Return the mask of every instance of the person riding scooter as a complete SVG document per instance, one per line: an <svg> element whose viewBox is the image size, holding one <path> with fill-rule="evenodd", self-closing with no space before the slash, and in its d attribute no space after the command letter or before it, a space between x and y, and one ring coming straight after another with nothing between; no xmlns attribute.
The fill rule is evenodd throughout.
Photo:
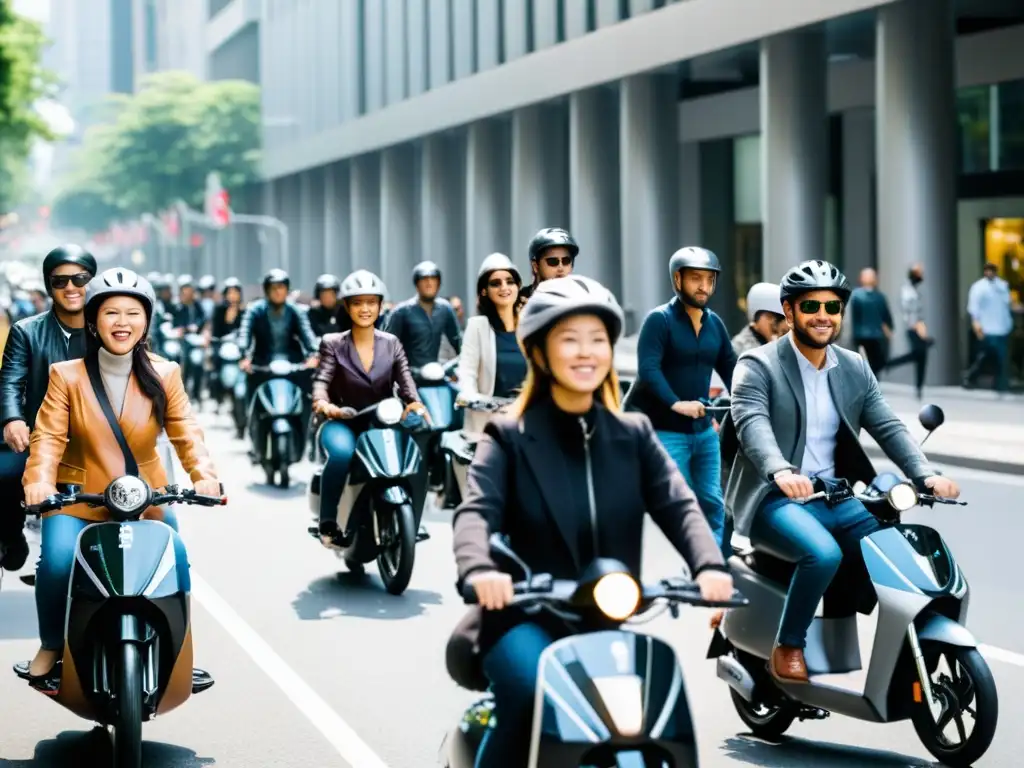
<svg viewBox="0 0 1024 768"><path fill-rule="evenodd" d="M780 288L778 284L762 282L754 284L748 292L746 299L746 308L749 324L732 338L733 350L737 356L750 349L758 347L784 335L789 329L782 307L780 296Z"/></svg>
<svg viewBox="0 0 1024 768"><path fill-rule="evenodd" d="M236 277L230 277L225 280L221 291L222 301L214 306L211 316L210 331L212 352L214 363L214 372L210 379L210 394L215 403L219 403L225 394L218 370L218 354L224 339L234 333L239 329L243 312L243 295L241 281Z"/></svg>
<svg viewBox="0 0 1024 768"><path fill-rule="evenodd" d="M871 483L875 475L858 439L863 427L908 477L940 497L956 497L959 492L955 482L937 475L907 429L885 401L874 375L860 355L835 345L852 286L834 265L819 260L804 262L789 270L781 280L781 301L791 332L779 339L745 353L735 368L731 398L731 422L739 442L724 495L738 532L750 538L752 544L796 564L769 667L772 677L783 682L807 682L808 672L803 650L817 606L840 565L844 553L858 553L860 540L879 530L881 523L854 497L830 508L824 501L798 502L814 494L814 478L834 478Z"/></svg>
<svg viewBox="0 0 1024 768"><path fill-rule="evenodd" d="M309 309L308 313L312 329L316 336L321 338L328 334L340 331L338 314L344 310L338 306L340 283L337 277L331 274L323 274L317 280L314 287L314 303Z"/></svg>
<svg viewBox="0 0 1024 768"><path fill-rule="evenodd" d="M412 276L417 295L397 305L389 317L386 330L401 342L412 368L418 369L430 363L437 362L442 335L446 337L456 353L461 351L461 334L456 314L447 300L438 296L442 278L440 269L434 262L424 261L414 267Z"/></svg>
<svg viewBox="0 0 1024 768"><path fill-rule="evenodd" d="M562 228L550 227L539 230L531 240L528 246L528 253L532 276L532 283L522 288L520 292L520 302L524 303L532 294L540 283L547 280L567 276L573 273L575 261L579 253L579 246L571 234Z"/></svg>
<svg viewBox="0 0 1024 768"><path fill-rule="evenodd" d="M546 646L572 632L549 614L530 614L512 606L513 580L492 558L489 537L496 532L508 535L509 545L535 573L549 574L556 579L577 579L596 558L614 558L639 575L645 510L649 513L689 565L703 596L711 601L731 599L734 590L719 549L695 497L661 445L646 417L619 414L620 391L613 363L613 350L623 328L624 314L613 294L595 280L574 276L541 282L520 315L517 334L529 366L523 391L508 417L498 417L487 425L469 472L466 496L454 515L454 548L458 571L457 589L472 588L483 612L473 609L450 642L463 649L477 648L493 691L498 723L486 736L475 764L488 768L527 765L539 660ZM458 663L448 668L457 682L464 679Z"/></svg>
<svg viewBox="0 0 1024 768"><path fill-rule="evenodd" d="M159 457L157 440L165 429L185 470L190 473L198 494L221 495L215 467L204 444L204 435L192 413L178 365L157 359L146 350L146 338L151 322L156 297L149 282L129 269L108 269L90 283L84 312L88 332L85 359L57 363L50 368L48 389L37 416L23 481L26 505L37 505L58 492L58 484L74 484L87 493L102 493L112 480L128 473L129 463L136 464L139 475L153 489L167 485L166 473ZM43 516L41 553L36 582L41 648L32 661L14 669L44 693L55 694L59 689L64 631L65 603L78 535L92 522L111 519L107 508L76 504ZM170 509L153 514L176 529L177 524ZM106 421L110 429L95 428Z"/></svg>
<svg viewBox="0 0 1024 768"><path fill-rule="evenodd" d="M383 284L377 276L365 270L359 270L346 277L339 288L340 299L353 324L352 331L325 335L320 343L319 366L314 376L313 411L329 421L319 430L319 442L327 458L321 482L320 529L322 536L337 533L335 520L338 506L356 444L357 431L366 428L366 424L351 424L347 422L357 412L391 396L396 386L405 407L403 418L411 427L427 414L411 375L402 345L394 336L375 328L384 294Z"/></svg>

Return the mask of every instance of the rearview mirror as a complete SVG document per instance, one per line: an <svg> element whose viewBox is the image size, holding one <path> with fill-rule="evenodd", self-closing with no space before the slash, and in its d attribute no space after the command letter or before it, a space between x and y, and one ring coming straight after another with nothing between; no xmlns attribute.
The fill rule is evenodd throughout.
<svg viewBox="0 0 1024 768"><path fill-rule="evenodd" d="M492 554L499 555L519 567L523 574L526 581L532 580L532 571L528 565L512 550L507 536L499 533L493 533L489 539L489 543Z"/></svg>
<svg viewBox="0 0 1024 768"><path fill-rule="evenodd" d="M935 430L944 423L944 412L938 405L932 404L927 404L919 411L919 420L922 426L926 431L931 432Z"/></svg>

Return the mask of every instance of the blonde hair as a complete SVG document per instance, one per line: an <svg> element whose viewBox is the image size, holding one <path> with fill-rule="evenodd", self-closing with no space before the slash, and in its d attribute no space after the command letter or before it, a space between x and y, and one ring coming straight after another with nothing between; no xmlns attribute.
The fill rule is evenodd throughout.
<svg viewBox="0 0 1024 768"><path fill-rule="evenodd" d="M519 395L515 401L509 406L508 413L519 418L543 396L549 392L553 380L551 374L538 364L531 353L537 349L536 345L528 350L521 344L521 349L527 362L527 375ZM621 412L621 386L614 367L614 346L613 349L612 365L606 378L597 391L597 396L604 407L613 412Z"/></svg>

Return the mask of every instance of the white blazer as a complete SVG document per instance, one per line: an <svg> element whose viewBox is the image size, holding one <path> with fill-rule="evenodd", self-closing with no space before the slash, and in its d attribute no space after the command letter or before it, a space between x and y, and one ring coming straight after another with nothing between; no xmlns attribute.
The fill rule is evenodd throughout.
<svg viewBox="0 0 1024 768"><path fill-rule="evenodd" d="M457 372L460 391L468 398L477 395L491 396L494 392L496 373L496 335L487 318L481 314L469 318L463 337L461 353ZM490 418L490 414L466 410L465 415L465 430L469 432L482 432Z"/></svg>

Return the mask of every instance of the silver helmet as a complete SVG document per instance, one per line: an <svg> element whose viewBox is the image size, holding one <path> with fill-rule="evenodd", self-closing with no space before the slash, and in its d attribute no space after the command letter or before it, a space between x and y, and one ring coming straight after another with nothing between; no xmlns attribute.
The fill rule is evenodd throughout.
<svg viewBox="0 0 1024 768"><path fill-rule="evenodd" d="M339 293L339 299L346 299L361 295L378 295L383 302L386 295L386 288L381 279L367 270L357 270L349 275L342 281Z"/></svg>
<svg viewBox="0 0 1024 768"><path fill-rule="evenodd" d="M770 312L777 315L784 315L781 300L781 289L778 284L762 282L753 285L748 292L746 300L747 315L750 322L754 321L759 312Z"/></svg>
<svg viewBox="0 0 1024 768"><path fill-rule="evenodd" d="M106 270L89 282L86 292L85 311L87 322L94 323L101 303L112 296L132 296L143 303L147 318L151 318L156 299L154 288L148 280L130 269L118 267Z"/></svg>
<svg viewBox="0 0 1024 768"><path fill-rule="evenodd" d="M487 256L482 262L478 271L478 283L491 273L497 271L507 271L511 273L516 281L520 284L522 283L522 278L519 271L508 257L504 254L495 252Z"/></svg>
<svg viewBox="0 0 1024 768"><path fill-rule="evenodd" d="M607 327L611 343L615 344L620 336L624 322L624 313L614 295L600 283L593 279L577 275L547 280L538 284L529 301L521 311L517 331L517 338L525 347L536 335L545 331L562 318L572 315L593 313L601 317Z"/></svg>

